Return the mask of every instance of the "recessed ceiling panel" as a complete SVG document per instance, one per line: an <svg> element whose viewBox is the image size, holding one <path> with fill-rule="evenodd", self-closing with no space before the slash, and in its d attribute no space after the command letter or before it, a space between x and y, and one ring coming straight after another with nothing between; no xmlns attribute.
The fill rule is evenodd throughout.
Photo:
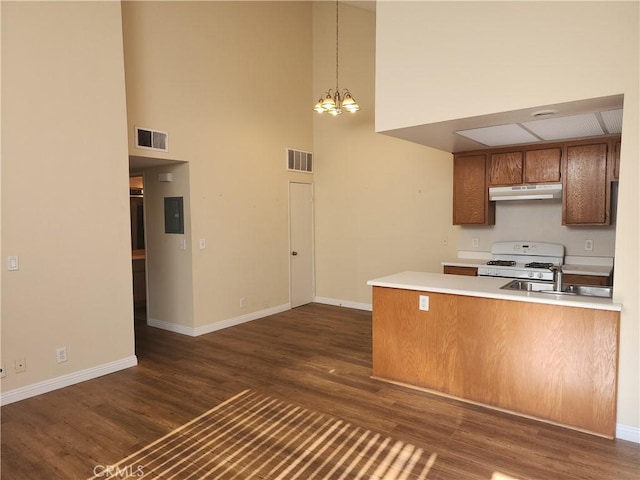
<svg viewBox="0 0 640 480"><path fill-rule="evenodd" d="M610 134L618 134L622 132L622 127L623 109L618 109L614 110L611 110L599 112L603 120L605 127Z"/></svg>
<svg viewBox="0 0 640 480"><path fill-rule="evenodd" d="M527 122L521 124L544 140L564 140L562 139L596 136L605 134L597 120L596 116L592 113L574 115L562 117L548 118Z"/></svg>
<svg viewBox="0 0 640 480"><path fill-rule="evenodd" d="M455 133L471 139L484 145L489 146L498 146L531 143L541 140L516 124L503 125L493 126L467 130L456 131Z"/></svg>

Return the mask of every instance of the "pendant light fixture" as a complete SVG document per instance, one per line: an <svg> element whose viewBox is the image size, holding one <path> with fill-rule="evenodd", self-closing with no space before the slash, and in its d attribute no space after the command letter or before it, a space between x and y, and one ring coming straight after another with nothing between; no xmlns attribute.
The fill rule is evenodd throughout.
<svg viewBox="0 0 640 480"><path fill-rule="evenodd" d="M335 90L331 89L324 93L315 105L314 110L319 113L329 113L334 116L341 114L343 110L353 113L361 109L347 88L341 92L339 88L339 4L338 0L336 2L336 85Z"/></svg>

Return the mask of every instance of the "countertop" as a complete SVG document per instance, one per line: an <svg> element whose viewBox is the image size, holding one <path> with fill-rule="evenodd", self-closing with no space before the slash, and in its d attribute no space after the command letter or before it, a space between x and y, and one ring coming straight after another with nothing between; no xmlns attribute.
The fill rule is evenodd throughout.
<svg viewBox="0 0 640 480"><path fill-rule="evenodd" d="M595 276L610 276L612 272L612 266L610 265L584 264L572 263L564 263L562 271L566 274L586 275ZM475 268L486 265L487 259L479 259L459 258L449 261L440 262L442 266L449 266L468 267Z"/></svg>
<svg viewBox="0 0 640 480"><path fill-rule="evenodd" d="M367 281L367 285L429 292L517 301L604 310L615 311L621 311L622 305L605 298L579 296L559 295L536 292L529 292L506 290L499 289L511 280L504 278L482 277L451 275L436 273L407 271Z"/></svg>

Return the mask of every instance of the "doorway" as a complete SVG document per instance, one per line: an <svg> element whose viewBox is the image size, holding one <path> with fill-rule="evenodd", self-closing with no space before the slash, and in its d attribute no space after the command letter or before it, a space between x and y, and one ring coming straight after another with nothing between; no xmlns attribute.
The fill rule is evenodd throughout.
<svg viewBox="0 0 640 480"><path fill-rule="evenodd" d="M293 308L313 302L314 298L314 262L313 239L313 185L309 183L303 183L289 182L289 211L290 233L290 303Z"/></svg>
<svg viewBox="0 0 640 480"><path fill-rule="evenodd" d="M130 176L130 207L131 229L132 268L133 274L133 294L134 310L136 314L136 318L141 317L146 309L146 261L145 238L144 207L144 189L143 176Z"/></svg>

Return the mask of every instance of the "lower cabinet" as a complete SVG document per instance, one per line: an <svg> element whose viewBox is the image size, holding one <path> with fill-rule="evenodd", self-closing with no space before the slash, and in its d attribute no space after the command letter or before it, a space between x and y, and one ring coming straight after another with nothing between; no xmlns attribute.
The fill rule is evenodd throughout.
<svg viewBox="0 0 640 480"><path fill-rule="evenodd" d="M615 437L619 312L426 292L380 287L373 287L373 374L375 378L449 396L611 438ZM419 295L429 296L429 311L419 310Z"/></svg>
<svg viewBox="0 0 640 480"><path fill-rule="evenodd" d="M478 269L474 267L454 266L443 266L443 274L451 274L469 276L477 276Z"/></svg>
<svg viewBox="0 0 640 480"><path fill-rule="evenodd" d="M611 276L584 275L578 274L563 274L563 284L585 285L598 286L612 286L612 280Z"/></svg>

